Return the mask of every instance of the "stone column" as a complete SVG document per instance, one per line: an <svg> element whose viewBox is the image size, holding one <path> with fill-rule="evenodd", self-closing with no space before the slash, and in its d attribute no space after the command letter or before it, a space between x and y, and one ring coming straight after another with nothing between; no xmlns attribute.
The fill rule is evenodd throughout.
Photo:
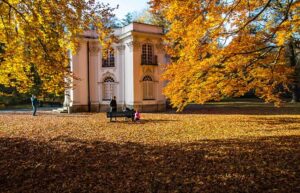
<svg viewBox="0 0 300 193"><path fill-rule="evenodd" d="M127 45L132 55L132 60L130 66L130 74L128 73L128 75L132 77L133 78L126 78L126 80L130 80L131 81L127 83L132 85L131 90L132 88L131 92L130 101L127 101L131 107L132 108L139 108L141 102L138 98L140 90L139 88L140 82L139 83L140 78L141 64L141 52L140 52L142 44L141 43L137 38L134 38L133 41L127 43Z"/></svg>
<svg viewBox="0 0 300 193"><path fill-rule="evenodd" d="M98 73L99 71L98 66L98 62L100 57L99 54L100 50L100 46L98 41L92 41L89 46L90 56L90 93L91 107L91 111L93 112L97 112L99 111L99 107L100 101L99 103L99 98L98 93L99 95L98 88Z"/></svg>
<svg viewBox="0 0 300 193"><path fill-rule="evenodd" d="M125 75L126 77L125 70L125 54L124 52L126 47L124 46L126 45L119 45L118 47L117 45L118 55L118 61L119 75L118 73L119 79L120 97L120 102L122 103L122 107L124 105L126 105L125 92L126 87L125 82Z"/></svg>
<svg viewBox="0 0 300 193"><path fill-rule="evenodd" d="M63 109L64 111L68 111L68 110L70 106L71 101L70 97L71 93L70 91L71 91L70 89L72 82L70 78L71 77L65 77L64 80L67 86L67 88L65 88L64 95ZM69 49L68 54L70 60L69 67L69 68L72 72L72 53Z"/></svg>

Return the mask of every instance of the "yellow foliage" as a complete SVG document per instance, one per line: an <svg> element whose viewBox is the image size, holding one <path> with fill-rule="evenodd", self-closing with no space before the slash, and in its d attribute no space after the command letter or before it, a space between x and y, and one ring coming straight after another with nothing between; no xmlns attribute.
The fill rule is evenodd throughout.
<svg viewBox="0 0 300 193"><path fill-rule="evenodd" d="M4 0L0 2L0 43L4 49L0 53L0 84L10 87L16 87L19 92L28 92L32 87L36 85L36 75L40 78L42 91L56 93L63 91L66 85L64 81L65 77L71 76L69 69L69 59L68 52L77 49L79 35L91 25L95 26L100 35L99 39L102 44L110 43L111 29L104 26L111 14L112 9L105 5L97 2L93 0L89 1L65 0L58 1L54 0L18 1L14 0Z"/></svg>
<svg viewBox="0 0 300 193"><path fill-rule="evenodd" d="M177 113L142 114L142 120L138 123L123 121L123 117L110 124L105 113L93 114L75 114L71 115L40 112L34 117L29 113L10 114L0 113L0 166L1 192L113 192L117 193L132 192L177 192L192 193L231 192L299 192L300 140L300 107L275 108L267 104L247 103L242 108L240 104L219 103L216 105L210 104L202 106L192 114L188 113Z"/></svg>
<svg viewBox="0 0 300 193"><path fill-rule="evenodd" d="M279 88L286 88L289 83L293 82L291 75L295 66L290 66L285 56L289 49L287 45L293 42L300 28L299 19L299 1L279 1L275 2L267 0L258 1L254 0L225 1L213 0L200 1L196 0L151 0L152 9L160 11L171 24L165 39L167 52L173 59L170 66L166 70L164 77L169 83L164 90L165 95L169 98L172 104L180 110L187 104L191 102L203 103L212 100L219 100L223 97L243 95L249 91L255 90L257 95L267 101L280 102Z"/></svg>

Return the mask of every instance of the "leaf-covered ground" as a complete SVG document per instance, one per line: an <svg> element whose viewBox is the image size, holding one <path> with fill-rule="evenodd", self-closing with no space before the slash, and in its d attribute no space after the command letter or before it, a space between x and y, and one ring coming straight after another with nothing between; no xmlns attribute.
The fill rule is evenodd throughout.
<svg viewBox="0 0 300 193"><path fill-rule="evenodd" d="M28 113L14 113L0 114L0 192L185 192L300 192L300 108L286 108L282 109L245 107L241 108L224 108L204 107L187 113L177 114L173 113L151 114L142 114L142 123L135 123L124 121L121 117L117 122L109 123L104 113L94 114L80 114L68 115L45 113L40 113L38 117L33 117Z"/></svg>

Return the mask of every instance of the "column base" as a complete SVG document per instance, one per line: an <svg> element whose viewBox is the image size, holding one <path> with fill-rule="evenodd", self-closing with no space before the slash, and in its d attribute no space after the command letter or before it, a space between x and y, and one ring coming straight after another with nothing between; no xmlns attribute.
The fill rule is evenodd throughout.
<svg viewBox="0 0 300 193"><path fill-rule="evenodd" d="M136 105L127 105L128 108L138 110L141 112L162 112L166 111L166 104L148 104L146 105L140 104ZM92 104L91 107L91 112L106 112L110 111L110 106L107 104ZM74 105L70 107L69 108L69 112L71 113L88 112L88 105ZM118 111L122 111L123 109L123 105L118 105L117 109Z"/></svg>
<svg viewBox="0 0 300 193"><path fill-rule="evenodd" d="M88 105L74 105L69 107L69 112L72 113L88 112ZM91 112L98 112L100 111L100 107L99 104L91 104Z"/></svg>
<svg viewBox="0 0 300 193"><path fill-rule="evenodd" d="M165 112L166 110L166 104L143 104L145 105L141 104L137 104L139 105L128 105L127 107L131 108L132 109L139 110L141 112Z"/></svg>

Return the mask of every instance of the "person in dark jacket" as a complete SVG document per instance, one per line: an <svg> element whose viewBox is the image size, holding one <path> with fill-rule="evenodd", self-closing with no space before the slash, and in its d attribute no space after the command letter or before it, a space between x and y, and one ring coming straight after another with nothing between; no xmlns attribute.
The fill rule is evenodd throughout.
<svg viewBox="0 0 300 193"><path fill-rule="evenodd" d="M116 96L114 96L110 103L110 106L111 112L116 112L117 111L117 107Z"/></svg>
<svg viewBox="0 0 300 193"><path fill-rule="evenodd" d="M32 95L31 100L33 111L33 116L36 116L37 107L38 103L38 101L35 95Z"/></svg>

